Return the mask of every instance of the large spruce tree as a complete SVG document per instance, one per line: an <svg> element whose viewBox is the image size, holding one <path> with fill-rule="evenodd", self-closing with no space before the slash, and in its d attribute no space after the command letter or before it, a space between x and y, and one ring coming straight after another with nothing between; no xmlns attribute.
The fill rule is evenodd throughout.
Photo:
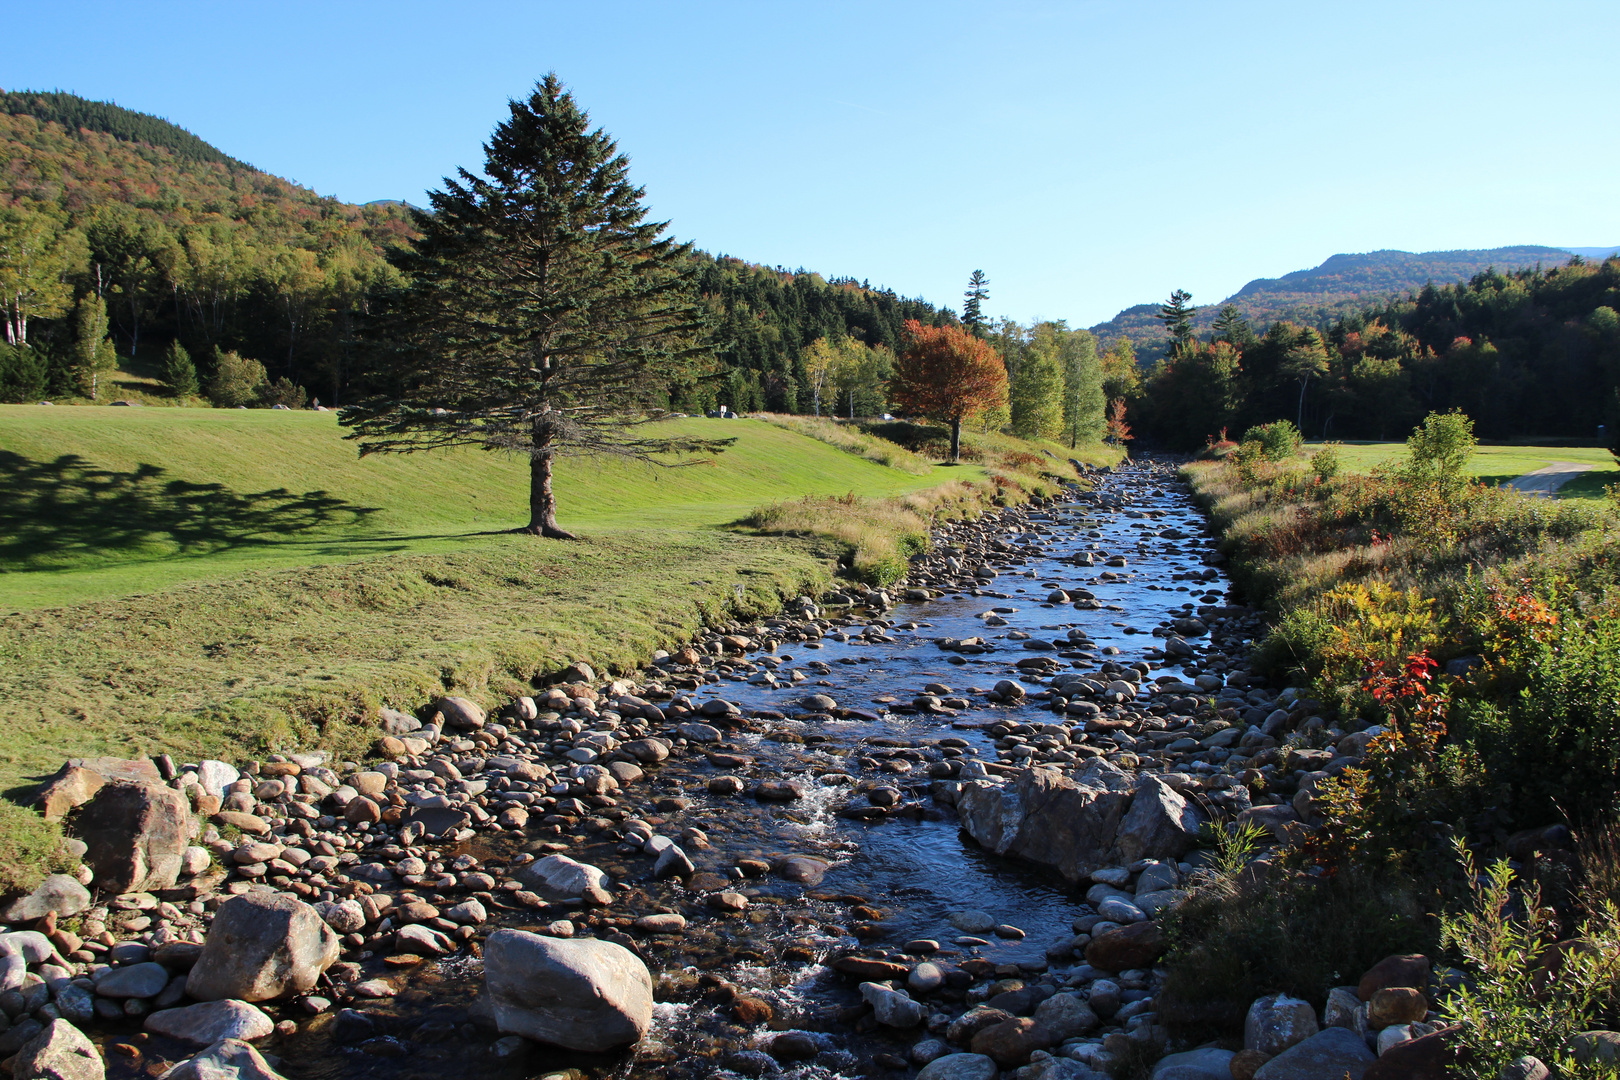
<svg viewBox="0 0 1620 1080"><path fill-rule="evenodd" d="M554 75L548 75L526 100L510 102L510 114L486 144L483 176L463 170L430 197L432 211L414 214L421 237L395 258L408 283L390 302L373 330L385 352L386 390L341 412L364 454L468 445L526 455L531 467L529 524L521 531L548 537L573 538L557 524L552 475L557 456L611 454L671 465L678 455L719 451L729 441L662 437L642 425L663 418L669 385L689 373L703 355L702 314L687 268L690 248L663 235L667 223L647 222L642 190L628 181L628 161L602 129L589 129L588 117Z"/></svg>

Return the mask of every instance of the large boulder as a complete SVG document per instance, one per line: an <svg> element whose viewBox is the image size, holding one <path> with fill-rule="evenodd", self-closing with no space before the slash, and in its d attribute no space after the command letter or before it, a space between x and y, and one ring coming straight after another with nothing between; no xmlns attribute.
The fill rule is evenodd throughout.
<svg viewBox="0 0 1620 1080"><path fill-rule="evenodd" d="M309 991L339 955L340 940L311 906L284 894L248 893L228 899L218 910L201 954L187 977L186 992L199 1001L234 999L250 1002L273 1000Z"/></svg>
<svg viewBox="0 0 1620 1080"><path fill-rule="evenodd" d="M984 1055L969 1053L953 1053L938 1058L924 1066L917 1075L916 1080L995 1080L999 1073L999 1068L994 1060Z"/></svg>
<svg viewBox="0 0 1620 1080"><path fill-rule="evenodd" d="M63 874L55 874L48 877L30 893L13 901L0 912L0 921L11 924L32 922L54 912L60 919L79 914L91 905L91 896L88 890L73 877Z"/></svg>
<svg viewBox="0 0 1620 1080"><path fill-rule="evenodd" d="M56 1019L21 1046L11 1066L12 1080L104 1080L105 1072L102 1060L94 1045L76 1028L66 1020Z"/></svg>
<svg viewBox="0 0 1620 1080"><path fill-rule="evenodd" d="M574 860L566 856L553 854L522 867L514 874L517 880L546 900L553 902L586 899L601 899L609 884L609 877L597 867Z"/></svg>
<svg viewBox="0 0 1620 1080"><path fill-rule="evenodd" d="M1094 870L1118 861L1112 857L1116 833L1132 798L1127 791L1111 789L1104 783L1079 782L1052 769L1036 768L1020 771L1012 781L1000 785L979 781L967 783L958 794L956 804L964 830L983 847L999 855L1011 855L1053 868L1071 882L1081 882Z"/></svg>
<svg viewBox="0 0 1620 1080"><path fill-rule="evenodd" d="M1231 1067L1234 1051L1213 1047L1204 1047L1188 1051L1166 1055L1154 1065L1150 1080L1231 1080L1234 1074Z"/></svg>
<svg viewBox="0 0 1620 1080"><path fill-rule="evenodd" d="M117 781L104 784L75 815L72 832L88 846L83 860L92 868L98 888L107 893L150 892L174 887L181 873L184 853L193 830L186 798L174 789L145 783Z"/></svg>
<svg viewBox="0 0 1620 1080"><path fill-rule="evenodd" d="M1085 957L1088 963L1102 970L1116 972L1149 966L1168 950L1168 942L1155 922L1145 921L1108 931L1093 938L1085 947Z"/></svg>
<svg viewBox="0 0 1620 1080"><path fill-rule="evenodd" d="M1050 1049L1060 1041L1055 1035L1033 1018L1019 1017L1002 1021L985 1028L973 1036L970 1045L971 1051L991 1058L1005 1068L1026 1064L1034 1051Z"/></svg>
<svg viewBox="0 0 1620 1080"><path fill-rule="evenodd" d="M557 939L521 931L502 929L491 934L484 944L484 974L488 1003L500 1032L579 1051L600 1052L638 1041L647 1031L652 1019L653 983L646 965L626 948L607 941Z"/></svg>
<svg viewBox="0 0 1620 1080"><path fill-rule="evenodd" d="M1347 1029L1334 1027L1326 1029L1296 1044L1264 1064L1254 1073L1254 1080L1345 1080L1361 1080L1376 1058L1363 1039Z"/></svg>
<svg viewBox="0 0 1620 1080"><path fill-rule="evenodd" d="M235 1039L224 1039L208 1047L193 1057L176 1065L163 1074L158 1080L282 1080L258 1051L249 1043Z"/></svg>
<svg viewBox="0 0 1620 1080"><path fill-rule="evenodd" d="M1159 777L1149 774L1142 779L1127 811L1120 823L1115 839L1123 862L1128 863L1143 859L1178 859L1194 845L1203 818L1197 809Z"/></svg>
<svg viewBox="0 0 1620 1080"><path fill-rule="evenodd" d="M152 1012L147 1016L144 1026L147 1031L199 1046L208 1046L225 1039L250 1040L265 1037L273 1032L275 1025L268 1015L253 1005L238 1000L219 1000Z"/></svg>
<svg viewBox="0 0 1620 1080"><path fill-rule="evenodd" d="M1247 1013L1244 1036L1244 1048L1275 1056L1318 1033L1319 1027L1315 1010L1308 1002L1281 994L1271 994L1255 1000Z"/></svg>

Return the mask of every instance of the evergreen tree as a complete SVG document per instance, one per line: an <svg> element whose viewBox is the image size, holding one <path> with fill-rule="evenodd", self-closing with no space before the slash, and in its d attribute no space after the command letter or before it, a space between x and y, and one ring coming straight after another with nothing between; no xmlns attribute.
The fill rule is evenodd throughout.
<svg viewBox="0 0 1620 1080"><path fill-rule="evenodd" d="M1240 349L1246 348L1256 340L1256 336L1247 319L1235 305L1227 304L1221 307L1213 323L1214 340L1225 341Z"/></svg>
<svg viewBox="0 0 1620 1080"><path fill-rule="evenodd" d="M509 102L510 112L486 145L483 176L463 170L430 197L433 211L413 215L421 236L396 258L411 282L374 332L387 348L388 390L344 409L341 418L365 454L468 445L523 454L530 462L529 534L571 539L556 523L553 462L561 454L614 454L666 465L665 453L718 452L727 442L642 436L640 424L663 417L670 386L705 355L698 335L705 321L688 272L690 248L662 235L667 223L647 222L642 190L628 181L628 162L605 131L589 129L587 116L553 73L526 100Z"/></svg>
<svg viewBox="0 0 1620 1080"><path fill-rule="evenodd" d="M972 271L968 287L964 294L964 301L962 323L969 331L977 336L983 336L984 315L982 309L983 301L989 299L988 286L988 278L981 269Z"/></svg>
<svg viewBox="0 0 1620 1080"><path fill-rule="evenodd" d="M172 341L166 351L161 374L161 380L173 397L182 398L196 395L199 388L198 376L195 365L186 349L177 341Z"/></svg>
<svg viewBox="0 0 1620 1080"><path fill-rule="evenodd" d="M1171 351L1183 348L1194 340L1193 318L1198 309L1190 305L1191 294L1178 288L1171 295L1168 302L1161 306L1157 317L1165 326L1172 340Z"/></svg>

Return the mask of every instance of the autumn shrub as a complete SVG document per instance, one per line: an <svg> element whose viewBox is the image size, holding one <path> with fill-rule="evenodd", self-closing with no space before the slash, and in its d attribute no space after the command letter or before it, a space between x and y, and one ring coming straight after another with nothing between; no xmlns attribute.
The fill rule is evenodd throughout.
<svg viewBox="0 0 1620 1080"><path fill-rule="evenodd" d="M1302 435L1292 422L1285 419L1251 427L1242 436L1241 443L1259 442L1265 457L1272 462L1282 461L1295 455L1303 443Z"/></svg>
<svg viewBox="0 0 1620 1080"><path fill-rule="evenodd" d="M1480 759L1467 744L1446 740L1450 695L1434 684L1435 661L1418 653L1401 664L1369 663L1362 689L1383 730L1368 742L1363 761L1316 785L1312 809L1322 821L1299 848L1299 857L1333 874L1353 866L1414 871L1431 862L1436 853L1448 849L1453 837L1474 829L1491 801L1492 788Z"/></svg>

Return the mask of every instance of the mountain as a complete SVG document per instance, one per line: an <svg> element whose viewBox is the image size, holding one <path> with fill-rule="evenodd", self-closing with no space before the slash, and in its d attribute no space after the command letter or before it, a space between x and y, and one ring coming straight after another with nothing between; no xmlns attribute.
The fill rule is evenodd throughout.
<svg viewBox="0 0 1620 1080"><path fill-rule="evenodd" d="M1612 252L1610 248L1561 248L1527 245L1489 249L1413 253L1388 249L1362 254L1335 254L1313 269L1296 271L1277 278L1256 278L1225 300L1201 306L1194 325L1201 334L1207 334L1221 305L1234 304L1258 331L1274 321L1283 320L1319 326L1364 307L1422 289L1425 284L1448 284L1466 280L1487 269L1511 270L1541 264L1551 266L1564 264L1573 255L1600 258ZM1169 341L1157 316L1159 303L1135 305L1090 329L1104 343L1128 335L1145 364L1159 357Z"/></svg>

